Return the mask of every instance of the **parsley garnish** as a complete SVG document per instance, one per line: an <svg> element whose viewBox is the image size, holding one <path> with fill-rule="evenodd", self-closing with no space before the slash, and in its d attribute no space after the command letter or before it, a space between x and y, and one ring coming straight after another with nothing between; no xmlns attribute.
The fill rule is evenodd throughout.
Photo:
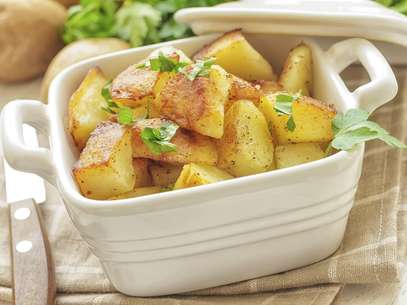
<svg viewBox="0 0 407 305"><path fill-rule="evenodd" d="M368 120L369 116L369 112L356 108L348 110L345 114L337 114L332 123L332 129L334 133L334 138L327 149L327 155L331 152L333 148L340 150L344 150L348 151L353 149L358 144L371 140L378 139L393 147L405 149L407 146L397 139L389 134L390 133L374 122Z"/></svg>
<svg viewBox="0 0 407 305"><path fill-rule="evenodd" d="M292 114L292 103L298 99L300 95L293 95L295 96L284 94L280 94L276 96L276 99L274 104L274 108L276 112L280 114L289 115L289 118L287 122L287 129L291 132L295 130L296 126Z"/></svg>
<svg viewBox="0 0 407 305"><path fill-rule="evenodd" d="M150 59L148 61L137 66L137 68L143 68L150 67L151 71L168 72L172 72L181 73L185 75L188 79L192 81L199 76L205 77L209 75L209 71L212 66L215 62L215 58L210 58L202 60L198 60L194 63L181 62L175 58L165 56L161 51L158 56L158 57Z"/></svg>
<svg viewBox="0 0 407 305"><path fill-rule="evenodd" d="M193 81L196 77L200 76L202 77L206 77L209 75L209 71L213 64L215 64L215 58L211 57L203 60L198 60L194 63L186 66L181 70L179 72L183 73L189 80Z"/></svg>
<svg viewBox="0 0 407 305"><path fill-rule="evenodd" d="M145 127L141 133L140 136L143 142L149 149L153 154L160 154L165 152L169 152L176 151L176 145L170 142L177 130L179 126L172 122L168 122L159 128Z"/></svg>
<svg viewBox="0 0 407 305"><path fill-rule="evenodd" d="M133 123L134 121L134 115L132 109L128 107L124 106L122 106L113 101L110 91L111 81L110 81L101 89L101 94L104 98L106 102L107 106L108 107L102 107L103 110L111 114L116 114L118 122L123 125L128 125Z"/></svg>

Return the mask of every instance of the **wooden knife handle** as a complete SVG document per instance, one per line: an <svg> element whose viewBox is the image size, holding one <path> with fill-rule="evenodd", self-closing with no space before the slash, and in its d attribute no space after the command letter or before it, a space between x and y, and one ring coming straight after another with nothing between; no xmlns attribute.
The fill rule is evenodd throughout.
<svg viewBox="0 0 407 305"><path fill-rule="evenodd" d="M10 204L10 216L11 250L13 277L13 299L15 305L53 305L55 301L56 288L54 270L48 240L42 223L40 214L36 204L32 199L25 200Z"/></svg>

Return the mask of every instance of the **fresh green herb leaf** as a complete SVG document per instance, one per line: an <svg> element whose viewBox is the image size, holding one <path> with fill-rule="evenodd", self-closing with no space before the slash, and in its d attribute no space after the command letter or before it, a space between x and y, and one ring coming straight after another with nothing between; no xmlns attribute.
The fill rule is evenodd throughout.
<svg viewBox="0 0 407 305"><path fill-rule="evenodd" d="M276 96L276 97L274 105L274 109L275 109L277 113L284 115L289 115L289 118L287 122L287 129L291 132L295 130L296 126L292 114L292 103L298 99L299 95L298 94L294 95L282 94L280 94Z"/></svg>
<svg viewBox="0 0 407 305"><path fill-rule="evenodd" d="M105 100L107 105L106 107L102 107L103 110L111 114L116 114L117 116L117 120L120 124L124 125L128 125L133 123L134 121L134 114L131 108L119 105L115 102L113 100L110 93L111 81L110 81L101 89L101 94Z"/></svg>
<svg viewBox="0 0 407 305"><path fill-rule="evenodd" d="M120 124L125 125L129 125L133 123L134 121L134 116L133 112L131 108L122 106L123 107L120 107L117 113L117 119Z"/></svg>
<svg viewBox="0 0 407 305"><path fill-rule="evenodd" d="M296 126L296 124L295 123L292 115L291 114L287 122L287 129L292 132L293 131L295 130Z"/></svg>
<svg viewBox="0 0 407 305"><path fill-rule="evenodd" d="M198 60L194 63L188 65L182 68L179 72L183 73L188 79L192 81L199 76L204 77L208 76L210 69L215 62L215 58L211 57L203 60Z"/></svg>
<svg viewBox="0 0 407 305"><path fill-rule="evenodd" d="M178 72L188 65L188 63L184 62L180 62L178 59L166 56L161 52L160 52L158 56L158 57L150 59L150 60L143 65L146 67L150 67L152 71L167 72Z"/></svg>
<svg viewBox="0 0 407 305"><path fill-rule="evenodd" d="M338 114L334 119L332 123L332 127L334 134L334 138L328 147L328 153L332 152L332 148L339 150L351 150L358 144L371 140L378 139L393 147L400 148L407 148L407 146L392 136L384 129L374 122L368 120L369 116L369 113L360 109L350 109L344 114Z"/></svg>
<svg viewBox="0 0 407 305"><path fill-rule="evenodd" d="M176 151L176 145L170 142L177 130L179 126L172 122L168 122L159 128L152 128L148 127L144 128L140 135L143 142L149 149L152 153L156 154L160 154L165 152L169 152Z"/></svg>

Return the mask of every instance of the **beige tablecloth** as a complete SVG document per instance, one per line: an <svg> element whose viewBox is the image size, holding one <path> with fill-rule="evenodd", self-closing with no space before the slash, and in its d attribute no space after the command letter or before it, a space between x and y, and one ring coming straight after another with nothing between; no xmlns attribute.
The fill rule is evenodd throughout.
<svg viewBox="0 0 407 305"><path fill-rule="evenodd" d="M155 298L133 298L122 295L116 292L104 274L97 259L91 254L70 221L63 206L58 198L50 198L42 209L43 214L51 242L56 268L58 295L57 303L77 305L91 304L122 305L144 304L181 305L237 304L281 305L285 304L322 305L333 304L343 285L350 283L389 283L399 281L401 264L407 256L407 173L406 169L407 153L392 149L379 142L368 143L364 163L364 167L355 205L351 212L343 243L334 255L322 261L306 267L274 275L220 287L174 296ZM407 123L406 74L401 69L398 73L400 92L396 99L376 112L373 118L394 135L407 143ZM4 205L0 209L0 304L8 304L11 300L10 275L10 261L8 249L8 234L7 211ZM350 86L356 86L364 78L359 69L353 69L347 72Z"/></svg>

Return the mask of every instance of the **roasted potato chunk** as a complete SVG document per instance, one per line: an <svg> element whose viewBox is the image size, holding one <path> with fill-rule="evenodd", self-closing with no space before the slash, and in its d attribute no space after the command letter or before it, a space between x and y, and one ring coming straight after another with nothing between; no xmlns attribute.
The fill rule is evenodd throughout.
<svg viewBox="0 0 407 305"><path fill-rule="evenodd" d="M69 130L78 148L81 149L85 146L90 134L96 127L99 123L107 119L109 115L102 108L106 103L101 94L101 90L107 82L107 80L99 68L94 68L89 70L89 71L77 90L73 94L69 102L69 112L68 116L69 124Z"/></svg>
<svg viewBox="0 0 407 305"><path fill-rule="evenodd" d="M301 44L291 50L284 65L283 70L280 76L279 82L282 86L283 90L294 94L298 92L302 94L307 96L311 96L313 81L312 58L312 53L309 47L305 44Z"/></svg>
<svg viewBox="0 0 407 305"><path fill-rule="evenodd" d="M267 120L272 131L273 136L278 144L317 142L328 142L332 140L333 136L331 125L332 121L336 114L336 111L330 106L322 102L312 98L304 96L300 97L292 103L292 117L296 126L293 131L288 130L287 123L289 116L284 114L280 114L274 109L275 99L278 94L271 95L262 97L260 103L259 108L263 113Z"/></svg>
<svg viewBox="0 0 407 305"><path fill-rule="evenodd" d="M191 81L183 73L178 73L167 81L160 92L160 97L154 101L154 106L161 116L176 122L181 127L195 131L201 134L215 138L221 138L223 133L224 115L224 106L228 98L230 83L229 77L225 71L218 66L214 65L210 69L208 77L198 77Z"/></svg>
<svg viewBox="0 0 407 305"><path fill-rule="evenodd" d="M118 75L113 81L111 87L111 95L113 100L127 106L132 107L143 105L154 99L154 87L158 80L160 72L152 71L147 68L138 68L137 65L132 65Z"/></svg>
<svg viewBox="0 0 407 305"><path fill-rule="evenodd" d="M273 169L273 143L271 135L268 128L266 120L262 114L251 101L241 100L233 104L226 114L225 119L225 129L224 136L218 142L218 154L219 152L218 166L233 175L239 177L264 172Z"/></svg>
<svg viewBox="0 0 407 305"><path fill-rule="evenodd" d="M175 184L174 189L179 189L208 184L225 180L234 178L230 174L214 166L199 164L191 163L184 166L180 175Z"/></svg>
<svg viewBox="0 0 407 305"><path fill-rule="evenodd" d="M216 57L216 63L222 67L228 72L233 74L248 81L259 79L266 80L274 80L275 78L272 67L249 43L239 30L235 30L225 34L210 44L201 49L193 56L193 60L202 59L212 57Z"/></svg>
<svg viewBox="0 0 407 305"><path fill-rule="evenodd" d="M170 142L176 145L176 151L172 152L166 152L159 154L154 154L143 142L141 138L141 132L147 127L158 128L164 125L168 120L156 118L154 119L141 120L135 123L132 129L133 137L133 157L138 158L146 158L166 162L183 164L193 162L209 164L216 164L217 160L217 154L216 145L211 138L203 136L194 132L179 128Z"/></svg>
<svg viewBox="0 0 407 305"><path fill-rule="evenodd" d="M261 80L257 80L251 83L257 87L258 86L262 96L265 95L269 95L274 93L283 91L283 89L282 85L274 81L267 81Z"/></svg>
<svg viewBox="0 0 407 305"><path fill-rule="evenodd" d="M107 199L109 200L113 200L126 199L130 198L139 197L152 194L159 193L161 192L161 188L156 186L151 186L153 187L144 187L136 188L129 192L114 196L113 196Z"/></svg>
<svg viewBox="0 0 407 305"><path fill-rule="evenodd" d="M157 186L164 187L174 184L181 173L182 167L181 165L166 163L162 162L158 162L156 163L151 165L149 169L150 169L151 176L152 178L153 184Z"/></svg>
<svg viewBox="0 0 407 305"><path fill-rule="evenodd" d="M135 180L134 187L143 187L150 186L152 185L152 181L149 169L149 161L148 159L138 158L134 158L133 161L133 165L135 177Z"/></svg>
<svg viewBox="0 0 407 305"><path fill-rule="evenodd" d="M318 143L300 143L298 144L289 144L281 145L276 147L275 152L276 167L279 169L294 166L300 164L309 162L321 159L325 157L325 154Z"/></svg>
<svg viewBox="0 0 407 305"><path fill-rule="evenodd" d="M131 129L119 124L111 122L101 122L92 133L73 170L74 176L83 195L89 198L96 199L106 199L132 190L135 183L135 176L132 157L131 134Z"/></svg>

